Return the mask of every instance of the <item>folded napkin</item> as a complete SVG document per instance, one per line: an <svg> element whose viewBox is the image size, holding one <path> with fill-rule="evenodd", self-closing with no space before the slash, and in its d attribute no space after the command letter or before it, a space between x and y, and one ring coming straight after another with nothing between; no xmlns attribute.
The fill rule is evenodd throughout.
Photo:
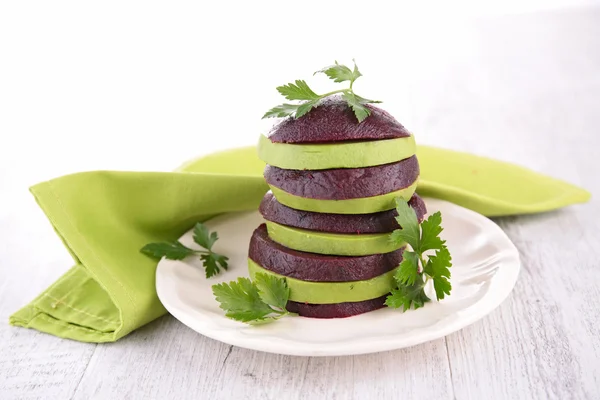
<svg viewBox="0 0 600 400"><path fill-rule="evenodd" d="M30 303L10 317L10 324L35 329L61 337L87 342L112 342L166 313L155 292L155 270L157 262L139 252L146 243L176 239L198 222L222 213L256 209L268 188L262 177L264 163L257 158L255 147L248 147L215 154L187 163L172 173L99 171L79 173L62 177L33 186L30 190L74 259L74 266L56 282ZM422 195L445 199L489 216L499 216L546 211L589 200L590 194L583 189L514 165L468 154L421 146L417 152L421 167L421 177L417 191Z"/></svg>

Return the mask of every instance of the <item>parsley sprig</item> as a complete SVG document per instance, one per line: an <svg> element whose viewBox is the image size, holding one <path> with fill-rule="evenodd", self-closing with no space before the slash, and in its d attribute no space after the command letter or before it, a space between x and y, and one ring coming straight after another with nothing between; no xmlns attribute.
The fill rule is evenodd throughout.
<svg viewBox="0 0 600 400"><path fill-rule="evenodd" d="M366 107L366 104L377 103L381 103L380 101L370 100L356 95L353 90L353 84L362 75L359 70L355 62L352 69L335 61L335 64L326 67L312 74L323 73L337 83L349 81L349 87L344 89L335 90L321 95L315 93L304 80L299 80L276 88L278 92L288 100L299 100L303 102L295 104L284 103L269 110L262 118L286 117L291 116L295 118L299 118L306 114L318 105L319 101L329 96L336 94L341 94L343 98L353 110L358 121L361 122L370 115L370 109Z"/></svg>
<svg viewBox="0 0 600 400"><path fill-rule="evenodd" d="M394 277L398 286L386 299L386 305L393 308L403 307L404 312L412 307L416 309L424 306L424 303L430 301L424 290L425 286L429 280L433 281L434 290L438 301L450 294L452 288L449 280L451 275L450 268L452 266L450 253L445 243L439 236L442 231L441 222L441 212L434 213L419 225L415 212L406 202L398 198L396 202L396 209L398 213L396 219L401 228L396 230L391 234L390 239L395 243L408 243L413 251L405 250L403 254L403 259ZM428 256L424 254L429 251L435 252Z"/></svg>
<svg viewBox="0 0 600 400"><path fill-rule="evenodd" d="M219 273L222 269L227 270L228 266L228 257L211 251L214 244L218 239L218 232L210 232L206 226L201 223L197 223L194 228L193 234L193 238L195 242L205 250L198 250L189 248L178 241L155 243L151 243L144 246L140 252L155 258L160 258L164 257L171 260L181 260L189 256L195 255L199 255L205 269L206 277L209 278Z"/></svg>
<svg viewBox="0 0 600 400"><path fill-rule="evenodd" d="M226 311L226 316L234 320L244 322L253 325L258 325L272 322L288 315L296 315L289 312L285 308L289 298L290 291L285 278L279 278L263 273L257 273L253 281L247 278L240 277L235 281L213 285L212 289L216 299L220 304L220 308Z"/></svg>

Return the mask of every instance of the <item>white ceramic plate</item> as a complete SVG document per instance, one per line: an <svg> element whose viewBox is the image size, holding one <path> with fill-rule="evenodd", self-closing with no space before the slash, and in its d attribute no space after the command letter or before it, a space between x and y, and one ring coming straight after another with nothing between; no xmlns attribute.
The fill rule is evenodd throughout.
<svg viewBox="0 0 600 400"><path fill-rule="evenodd" d="M240 276L247 276L247 251L250 237L254 229L263 221L258 212L238 213L215 218L207 223L211 229L217 230L220 238L213 250L231 258L229 271L207 280L199 260L191 259L180 261L162 260L157 267L156 284L159 298L170 313L186 325L205 336L236 346L273 353L307 356L327 356L372 353L411 346L442 337L458 330L482 318L502 303L514 287L520 268L518 251L501 229L486 217L451 203L439 200L426 199L429 213L441 210L443 215L443 233L453 257L452 278L452 294L441 302L428 302L424 308L404 312L387 308L344 319L315 319L300 317L287 317L269 325L251 326L233 321L225 317L212 293L211 284L234 280ZM190 232L180 239L184 244L194 246Z"/></svg>

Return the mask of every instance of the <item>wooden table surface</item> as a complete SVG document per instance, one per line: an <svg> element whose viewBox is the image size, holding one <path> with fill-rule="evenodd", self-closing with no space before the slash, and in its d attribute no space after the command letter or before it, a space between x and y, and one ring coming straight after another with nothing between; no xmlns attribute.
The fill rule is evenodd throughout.
<svg viewBox="0 0 600 400"><path fill-rule="evenodd" d="M411 118L420 142L458 149L518 163L587 188L593 195L591 203L542 214L501 218L495 220L516 244L522 258L522 273L510 297L495 311L476 323L442 339L406 349L361 356L310 358L276 355L236 348L201 336L167 315L113 344L84 344L6 325L9 315L34 297L69 267L69 258L44 217L25 190L39 175L27 175L27 182L17 174L21 165L13 158L0 157L0 210L0 399L105 399L319 399L411 398L434 399L600 399L600 101L600 8L483 19L466 29L468 40L461 52L411 82ZM81 165L63 160L62 168L77 171ZM177 149L169 149L170 160L177 158Z"/></svg>

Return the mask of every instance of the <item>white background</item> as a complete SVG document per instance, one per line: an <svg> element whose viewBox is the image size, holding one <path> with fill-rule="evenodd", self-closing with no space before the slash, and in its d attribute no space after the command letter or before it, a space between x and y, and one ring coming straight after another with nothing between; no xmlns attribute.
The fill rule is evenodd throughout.
<svg viewBox="0 0 600 400"><path fill-rule="evenodd" d="M597 154L600 117L600 1L456 1L452 2L322 1L157 2L0 1L0 398L92 398L117 398L139 394L201 398L204 392L213 397L316 397L336 390L341 398L360 397L374 386L381 398L407 392L425 397L490 398L592 398L599 389L598 313L589 299L598 298L598 248L600 215ZM266 110L282 101L274 87L296 79L306 79L320 92L336 85L312 72L337 60L348 63L355 57L364 76L354 85L358 94L385 101L382 105L415 134L419 143L473 152L518 163L588 188L595 197L590 204L544 215L498 221L516 243L525 260L524 277L507 303L489 318L446 339L412 349L368 357L317 359L279 358L228 347L196 335L172 319L163 319L112 346L83 345L3 325L10 313L25 304L70 266L71 260L27 190L32 184L68 173L100 169L169 171L191 157L235 146L252 145L270 122L259 120ZM219 373L206 374L216 364L222 363ZM567 273L580 267L584 274Z"/></svg>
<svg viewBox="0 0 600 400"><path fill-rule="evenodd" d="M11 197L2 196L3 211L25 200L27 186L66 173L94 169L169 170L190 157L228 147L252 144L265 124L259 120L266 110L282 101L274 87L296 79L306 79L317 88L325 91L333 86L323 75L312 78L312 72L337 60L349 64L354 57L364 74L355 87L359 94L384 101L383 105L410 129L418 133L420 143L432 142L429 132L439 95L453 96L452 85L459 84L466 74L476 75L472 83L475 95L491 84L500 87L504 76L489 76L487 71L471 68L469 61L490 43L480 43L470 21L479 15L494 20L503 15L600 3L596 1L504 1L500 2L458 1L395 2L381 1L307 1L297 2L269 1L161 2L60 2L3 2L0 6L0 182L3 193L11 188ZM461 129L457 126L444 126L449 141L435 144L462 148L450 138ZM471 133L483 142L494 134L479 120L481 131ZM499 101L492 97L481 111L492 114ZM516 93L501 93L504 102L508 96L521 97ZM472 115L481 121L495 115ZM503 37L495 45L503 46ZM506 32L510 46L511 32Z"/></svg>

